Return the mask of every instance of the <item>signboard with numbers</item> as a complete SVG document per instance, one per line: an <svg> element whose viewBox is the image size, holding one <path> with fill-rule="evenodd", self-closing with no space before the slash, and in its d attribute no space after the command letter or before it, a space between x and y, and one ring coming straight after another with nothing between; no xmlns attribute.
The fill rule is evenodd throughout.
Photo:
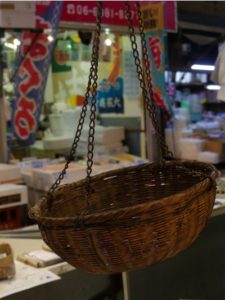
<svg viewBox="0 0 225 300"><path fill-rule="evenodd" d="M93 23L94 25L96 21L97 5L97 1L65 1L64 3L61 17L61 21L66 22ZM125 13L125 1L103 1L103 9L102 24L122 26L127 26L127 21ZM136 7L135 2L130 2L132 18L135 25L137 25L136 11Z"/></svg>
<svg viewBox="0 0 225 300"><path fill-rule="evenodd" d="M97 5L97 1L64 1L63 4L61 17L60 21L64 24L69 23L83 23L90 24L94 25L96 21ZM127 21L125 13L125 1L103 1L103 10L102 25L112 25L122 27L127 27ZM176 1L140 1L141 6L153 5L160 2L163 7L163 16L161 19L167 31L177 31ZM133 21L134 26L138 25L136 14L136 3L130 0L131 13ZM37 1L36 14L38 17L42 12L40 9L40 2L43 7L50 5L51 1ZM150 22L155 22L154 20Z"/></svg>

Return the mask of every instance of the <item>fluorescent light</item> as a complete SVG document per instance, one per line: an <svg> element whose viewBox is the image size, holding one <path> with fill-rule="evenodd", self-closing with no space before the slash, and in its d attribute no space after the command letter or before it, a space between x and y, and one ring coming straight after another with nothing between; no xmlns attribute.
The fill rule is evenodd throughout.
<svg viewBox="0 0 225 300"><path fill-rule="evenodd" d="M216 68L215 67L214 65L207 65L193 64L191 67L192 70L207 71L212 71Z"/></svg>
<svg viewBox="0 0 225 300"><path fill-rule="evenodd" d="M206 88L208 90L220 90L221 86L220 88L220 85L216 85L210 84L212 85L207 85Z"/></svg>
<svg viewBox="0 0 225 300"><path fill-rule="evenodd" d="M105 41L105 45L107 46L111 46L112 44L112 43L111 39L107 38Z"/></svg>

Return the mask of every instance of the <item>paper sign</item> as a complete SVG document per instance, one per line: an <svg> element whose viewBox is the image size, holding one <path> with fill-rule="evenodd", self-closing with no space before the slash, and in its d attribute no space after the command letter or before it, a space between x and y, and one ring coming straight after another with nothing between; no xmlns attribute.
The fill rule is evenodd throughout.
<svg viewBox="0 0 225 300"><path fill-rule="evenodd" d="M162 2L153 3L144 5L141 6L141 8L142 14L144 27L147 32L151 30L160 29L162 30L164 27L164 5Z"/></svg>

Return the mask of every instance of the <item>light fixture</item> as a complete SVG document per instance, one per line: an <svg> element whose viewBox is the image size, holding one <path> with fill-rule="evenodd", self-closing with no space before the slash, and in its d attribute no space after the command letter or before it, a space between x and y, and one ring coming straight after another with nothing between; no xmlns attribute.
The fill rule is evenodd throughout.
<svg viewBox="0 0 225 300"><path fill-rule="evenodd" d="M112 44L112 40L108 38L107 39L106 38L104 42L106 46L111 46Z"/></svg>
<svg viewBox="0 0 225 300"><path fill-rule="evenodd" d="M47 39L48 39L49 42L53 42L54 40L53 36L52 35L48 35Z"/></svg>
<svg viewBox="0 0 225 300"><path fill-rule="evenodd" d="M14 43L15 47L17 47L21 45L21 41L19 39L15 38L13 40L13 45Z"/></svg>
<svg viewBox="0 0 225 300"><path fill-rule="evenodd" d="M220 85L212 84L210 84L206 86L206 89L209 90L220 90L221 86L220 88Z"/></svg>
<svg viewBox="0 0 225 300"><path fill-rule="evenodd" d="M205 71L212 71L216 68L215 67L214 65L205 65L197 64L193 64L191 67L192 70Z"/></svg>
<svg viewBox="0 0 225 300"><path fill-rule="evenodd" d="M104 42L106 46L111 46L112 45L112 41L109 37L110 32L110 28L105 28L105 41Z"/></svg>
<svg viewBox="0 0 225 300"><path fill-rule="evenodd" d="M108 35L109 35L110 31L110 29L109 28L105 28L105 34Z"/></svg>

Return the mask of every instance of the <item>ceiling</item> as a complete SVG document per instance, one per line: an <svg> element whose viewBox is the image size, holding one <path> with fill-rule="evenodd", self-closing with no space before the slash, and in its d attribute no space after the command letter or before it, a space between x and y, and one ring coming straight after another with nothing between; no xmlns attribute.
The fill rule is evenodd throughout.
<svg viewBox="0 0 225 300"><path fill-rule="evenodd" d="M218 54L218 45L225 40L225 2L221 1L181 1L177 0L178 20L178 31L176 34L170 33L168 37L168 57L169 67L172 69L189 69L193 63L214 64L215 61Z"/></svg>
<svg viewBox="0 0 225 300"><path fill-rule="evenodd" d="M225 32L225 21L224 23L225 15L225 2L221 1L177 1L177 2L179 27L187 27L198 30L199 29L205 29L205 31L214 32Z"/></svg>

